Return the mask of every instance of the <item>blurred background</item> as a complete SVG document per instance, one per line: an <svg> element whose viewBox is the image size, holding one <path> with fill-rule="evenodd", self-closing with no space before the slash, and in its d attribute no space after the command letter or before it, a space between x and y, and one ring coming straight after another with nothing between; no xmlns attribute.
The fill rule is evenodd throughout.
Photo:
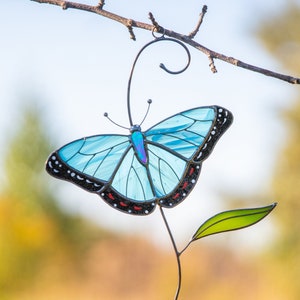
<svg viewBox="0 0 300 300"><path fill-rule="evenodd" d="M137 41L130 40L127 29L115 22L93 14L29 1L10 0L1 2L0 17L0 99L1 107L0 132L0 299L172 299L176 286L176 263L169 239L158 211L147 217L135 217L113 210L97 196L83 191L74 185L51 178L44 170L45 161L51 152L66 143L84 136L106 133L129 133L109 122L102 114L107 111L114 122L129 126L126 108L127 82L131 66L139 49L152 38L151 33L135 29ZM199 181L189 198L174 209L165 212L180 248L184 247L200 224L206 219L223 210L266 205L278 201L278 206L266 219L254 226L243 230L209 237L192 245L182 257L183 271L182 299L252 299L295 300L300 298L300 236L300 87L216 61L217 75L210 72L207 58L195 49L191 49L192 61L190 68L183 74L175 76L164 73L158 66L162 61L171 69L181 68L186 60L183 50L175 44L157 43L142 55L133 78L132 93L134 123L139 123L144 116L149 98L153 100L150 112L143 126L144 130L168 116L193 107L218 104L232 111L235 118L234 123L221 139L208 160L204 163ZM300 1L272 0L210 1L204 3L192 0L185 4L168 0L161 3L134 0L123 2L108 0L105 9L129 18L149 23L148 12L152 12L161 26L185 34L193 30L203 5L208 4L208 12L195 40L211 49L254 65L300 77ZM80 2L95 5L97 0Z"/></svg>

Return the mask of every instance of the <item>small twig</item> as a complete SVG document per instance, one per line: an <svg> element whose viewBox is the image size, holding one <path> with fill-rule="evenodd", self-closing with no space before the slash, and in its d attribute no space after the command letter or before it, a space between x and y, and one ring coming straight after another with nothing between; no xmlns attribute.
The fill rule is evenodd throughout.
<svg viewBox="0 0 300 300"><path fill-rule="evenodd" d="M68 7L68 3L64 1L63 1L60 6L61 6L63 10L66 10Z"/></svg>
<svg viewBox="0 0 300 300"><path fill-rule="evenodd" d="M154 27L154 31L157 32L161 32L161 26L159 26L159 25L155 19L152 13L150 11L149 14L149 18L151 21Z"/></svg>
<svg viewBox="0 0 300 300"><path fill-rule="evenodd" d="M130 38L135 41L136 40L135 33L134 35L132 24L133 26L133 20L129 19L127 25L128 30L130 35Z"/></svg>
<svg viewBox="0 0 300 300"><path fill-rule="evenodd" d="M202 12L200 13L198 22L195 28L188 36L189 38L193 39L196 35L198 32L203 21L205 15L207 11L207 7L205 4L202 9Z"/></svg>
<svg viewBox="0 0 300 300"><path fill-rule="evenodd" d="M269 76L294 84L300 84L300 78L290 76L278 73L265 69L248 64L241 61L232 57L227 56L209 49L202 45L196 42L188 36L164 28L162 32L162 27L157 24L159 29L158 32L163 33L166 36L174 38L179 40L193 47L202 52L212 59L218 59L223 61L248 70L260 73L264 75ZM93 6L84 4L61 0L30 0L39 3L46 3L59 6L65 9L70 8L77 9L94 13L113 20L122 24L127 27L129 18L126 18L108 11L101 9L97 6ZM133 20L132 21L132 27L134 27L146 30L153 31L153 23L149 24Z"/></svg>
<svg viewBox="0 0 300 300"><path fill-rule="evenodd" d="M209 54L208 58L209 62L209 66L211 70L213 73L217 73L217 70L214 63L214 60Z"/></svg>
<svg viewBox="0 0 300 300"><path fill-rule="evenodd" d="M99 2L97 6L100 10L104 8L103 7L105 4L105 0L99 0Z"/></svg>

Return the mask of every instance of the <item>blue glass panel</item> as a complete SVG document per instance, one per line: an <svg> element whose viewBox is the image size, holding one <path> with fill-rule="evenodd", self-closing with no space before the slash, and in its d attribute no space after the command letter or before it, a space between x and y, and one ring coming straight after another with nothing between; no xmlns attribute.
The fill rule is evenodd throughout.
<svg viewBox="0 0 300 300"><path fill-rule="evenodd" d="M90 171L92 175L93 176L99 179L104 180L109 180L116 167L122 158L125 153L126 150L130 145L129 141L125 143L121 144L112 148L111 149L105 156L101 153L97 154L93 159L88 167L85 171L87 173ZM95 171L96 172L92 173L94 169Z"/></svg>
<svg viewBox="0 0 300 300"><path fill-rule="evenodd" d="M194 120L188 118L183 116L180 114L178 114L163 121L146 131L146 136L152 135L155 134L163 134L175 132L186 129L194 123Z"/></svg>
<svg viewBox="0 0 300 300"><path fill-rule="evenodd" d="M169 148L169 149L174 151L188 159L193 155L198 148L198 144L199 145L203 142L204 138L202 136L187 132L177 132L179 133L175 133L166 135L155 135L147 137L147 140L154 142Z"/></svg>
<svg viewBox="0 0 300 300"><path fill-rule="evenodd" d="M82 147L84 143L84 140L82 139L78 140L77 140L66 145L59 150L59 154L61 158L63 161L67 161L77 153L79 152Z"/></svg>
<svg viewBox="0 0 300 300"><path fill-rule="evenodd" d="M201 121L209 120L214 120L216 113L215 109L211 107L199 107L201 108L197 108L186 111L181 113L183 115L191 118L195 120L203 120Z"/></svg>
<svg viewBox="0 0 300 300"><path fill-rule="evenodd" d="M204 142L212 127L216 113L214 108L203 107L205 108L197 108L180 113L165 120L154 126L145 132L146 140L162 145L183 156L187 159L191 159L192 157Z"/></svg>
<svg viewBox="0 0 300 300"><path fill-rule="evenodd" d="M101 181L108 181L115 170L122 157L130 145L128 136L114 135L100 135L81 139L68 144L61 148L58 152L61 159L64 160L67 165L87 175L92 176Z"/></svg>
<svg viewBox="0 0 300 300"><path fill-rule="evenodd" d="M141 201L141 202L153 200L154 196L151 187L147 173L146 167L138 161L134 153L133 147L131 148L126 155L123 160L115 175L111 186L118 192L125 197L135 201Z"/></svg>
<svg viewBox="0 0 300 300"><path fill-rule="evenodd" d="M176 187L183 176L187 163L183 160L175 156L171 153L163 149L153 145L149 144L148 146L149 164L149 169L150 173L155 189L157 197L161 197L166 195L173 191L174 188Z"/></svg>
<svg viewBox="0 0 300 300"><path fill-rule="evenodd" d="M190 132L193 132L201 136L201 137L205 137L208 133L210 130L213 123L213 121L196 121L192 126L188 128L189 133Z"/></svg>
<svg viewBox="0 0 300 300"><path fill-rule="evenodd" d="M85 143L80 151L82 153L86 155L90 154L94 154L109 149L111 149L118 145L128 141L128 136L120 135L97 135L99 136L94 136L86 138L83 139Z"/></svg>
<svg viewBox="0 0 300 300"><path fill-rule="evenodd" d="M73 168L81 172L83 172L92 157L91 155L87 156L83 155L79 153L77 153L71 157L66 163Z"/></svg>

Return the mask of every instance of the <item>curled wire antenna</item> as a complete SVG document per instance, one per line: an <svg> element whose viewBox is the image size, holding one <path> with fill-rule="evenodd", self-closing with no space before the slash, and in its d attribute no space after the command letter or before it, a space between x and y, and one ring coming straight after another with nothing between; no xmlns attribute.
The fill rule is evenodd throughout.
<svg viewBox="0 0 300 300"><path fill-rule="evenodd" d="M129 130L130 128L123 126L115 122L109 117L107 112L105 112L104 114L104 118L105 117L111 122L117 126L121 128L123 128Z"/></svg>
<svg viewBox="0 0 300 300"><path fill-rule="evenodd" d="M149 112L150 106L152 102L151 98L150 100L149 98L147 102L148 103L148 107L145 115L140 124L140 127L142 125L146 118Z"/></svg>
<svg viewBox="0 0 300 300"><path fill-rule="evenodd" d="M127 127L119 124L114 121L109 117L107 112L105 112L104 114L104 118L105 117L111 122L117 126L121 128L123 128L129 130L131 129ZM152 103L152 100L150 99L147 100L148 105L147 110L144 117L139 125L140 126L142 125L146 118L149 112L151 103Z"/></svg>
<svg viewBox="0 0 300 300"><path fill-rule="evenodd" d="M188 59L187 63L185 67L178 71L172 71L168 69L165 65L161 63L160 66L163 70L170 74L176 75L181 73L185 71L189 66L190 65L191 57L190 53L188 49L181 41L171 38L165 38L163 33L163 36L158 38L154 36L155 38L154 40L146 44L138 53L134 61L130 74L128 82L127 95L127 105L128 115L130 126L131 127L133 126L133 122L132 118L130 100L130 95L131 83L135 66L139 57L141 54L146 48L154 43L163 41L167 41L176 43L183 47L187 54L188 58ZM141 123L141 125L144 121L148 113L150 105L152 101L148 100L149 105L148 108L147 112L144 118Z"/></svg>

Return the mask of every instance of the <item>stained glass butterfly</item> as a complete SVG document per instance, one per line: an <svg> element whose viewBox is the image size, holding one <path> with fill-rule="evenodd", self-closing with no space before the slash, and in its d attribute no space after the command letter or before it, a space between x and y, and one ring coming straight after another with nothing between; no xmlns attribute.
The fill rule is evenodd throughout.
<svg viewBox="0 0 300 300"><path fill-rule="evenodd" d="M98 194L111 206L125 212L141 215L151 213L157 204L166 207L172 207L178 204L187 196L194 186L200 173L202 163L209 155L218 139L222 135L232 122L232 114L227 110L217 106L210 106L191 109L175 115L157 124L143 133L139 125L132 126L130 135L98 135L80 139L72 142L64 146L50 155L46 165L47 171L55 177L72 182L88 191Z"/></svg>
<svg viewBox="0 0 300 300"><path fill-rule="evenodd" d="M143 132L140 125L133 125L130 111L129 96L128 99L128 112L131 126L129 135L107 134L92 136L76 140L62 147L50 155L46 163L46 170L54 177L69 181L90 192L98 194L103 200L114 208L135 215L146 215L151 213L157 205L169 208L175 206L185 199L194 186L200 174L202 163L210 154L219 138L232 123L233 117L229 111L219 106L210 106L193 108L174 115L160 122L149 129ZM132 73L130 75L129 88L131 79Z"/></svg>

